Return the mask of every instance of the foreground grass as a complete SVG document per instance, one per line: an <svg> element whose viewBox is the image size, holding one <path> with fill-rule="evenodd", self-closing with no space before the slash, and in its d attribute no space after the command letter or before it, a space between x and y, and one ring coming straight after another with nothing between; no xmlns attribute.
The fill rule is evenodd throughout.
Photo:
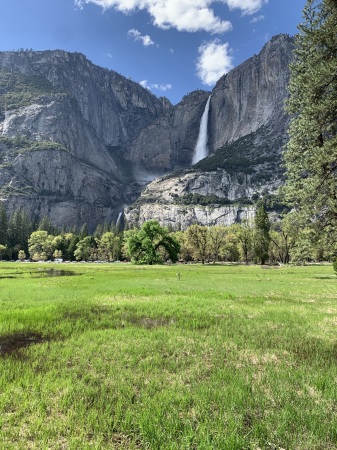
<svg viewBox="0 0 337 450"><path fill-rule="evenodd" d="M125 265L51 265L1 263L0 268L0 432L0 449L222 449L337 449L337 279L330 266L270 268L234 266L183 266L141 267ZM76 271L79 276L45 277L45 267ZM11 352L9 344L26 339L31 345Z"/></svg>

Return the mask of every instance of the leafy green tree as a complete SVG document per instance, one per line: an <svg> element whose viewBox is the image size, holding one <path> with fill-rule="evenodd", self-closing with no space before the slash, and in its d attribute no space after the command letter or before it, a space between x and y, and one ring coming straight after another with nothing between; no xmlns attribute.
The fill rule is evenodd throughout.
<svg viewBox="0 0 337 450"><path fill-rule="evenodd" d="M194 259L198 259L202 261L203 265L209 255L209 238L208 227L194 224L187 228L186 232L187 236L187 240L189 244L193 250Z"/></svg>
<svg viewBox="0 0 337 450"><path fill-rule="evenodd" d="M233 227L228 227L228 232L226 240L226 244L222 252L222 257L225 261L238 262L240 259L240 253L238 240L236 235L233 231Z"/></svg>
<svg viewBox="0 0 337 450"><path fill-rule="evenodd" d="M53 253L53 258L56 259L61 259L62 257L62 250L55 249Z"/></svg>
<svg viewBox="0 0 337 450"><path fill-rule="evenodd" d="M22 250L21 249L18 253L18 258L20 261L24 261L26 258L26 253Z"/></svg>
<svg viewBox="0 0 337 450"><path fill-rule="evenodd" d="M314 230L310 227L304 227L301 231L297 239L296 245L291 251L291 257L292 261L301 262L309 261L314 259L314 245L315 235Z"/></svg>
<svg viewBox="0 0 337 450"><path fill-rule="evenodd" d="M270 229L270 223L268 215L263 205L257 209L255 219L254 242L254 253L256 260L260 262L263 265L267 261L269 253L270 235L269 233Z"/></svg>
<svg viewBox="0 0 337 450"><path fill-rule="evenodd" d="M64 259L69 260L75 260L74 251L75 253L77 243L80 241L79 236L75 233L66 233L64 237L64 248L62 248L62 251Z"/></svg>
<svg viewBox="0 0 337 450"><path fill-rule="evenodd" d="M102 234L101 239L96 239L98 246L98 257L103 260L109 261L118 260L120 257L121 251L122 241L120 237L111 232L106 232Z"/></svg>
<svg viewBox="0 0 337 450"><path fill-rule="evenodd" d="M209 253L214 262L220 260L221 255L223 252L226 244L226 240L228 233L228 227L222 226L214 226L209 228L208 233L208 241Z"/></svg>
<svg viewBox="0 0 337 450"><path fill-rule="evenodd" d="M29 253L33 259L41 259L46 260L52 257L53 251L54 250L53 245L54 236L48 234L47 231L42 230L36 231L32 233L29 239L28 243Z"/></svg>
<svg viewBox="0 0 337 450"><path fill-rule="evenodd" d="M285 154L285 159L287 170L286 194L288 199L298 208L305 212L313 221L317 225L323 226L330 225L336 226L337 214L337 77L337 59L336 55L337 41L337 9L336 0L308 0L303 12L304 21L299 26L299 32L296 36L295 43L294 60L290 67L291 73L289 89L290 95L287 105L287 110L292 116L289 132L290 138Z"/></svg>
<svg viewBox="0 0 337 450"><path fill-rule="evenodd" d="M7 247L5 245L1 244L0 245L0 260L2 260L3 256L6 252L7 251Z"/></svg>
<svg viewBox="0 0 337 450"><path fill-rule="evenodd" d="M97 258L97 247L95 239L91 236L87 236L82 239L76 244L76 250L74 251L74 255L77 261L78 260L82 260L86 261L91 260L96 260Z"/></svg>
<svg viewBox="0 0 337 450"><path fill-rule="evenodd" d="M237 238L241 258L247 265L252 258L253 248L253 229L251 225L248 221L244 221L241 223L232 225L230 228L234 233Z"/></svg>
<svg viewBox="0 0 337 450"><path fill-rule="evenodd" d="M303 226L303 218L298 214L294 210L285 216L282 220L273 224L270 234L271 246L272 251L274 247L275 259L281 263L286 264L290 262L291 253L293 249L297 244L299 239L299 236Z"/></svg>
<svg viewBox="0 0 337 450"><path fill-rule="evenodd" d="M163 227L155 220L151 220L144 223L139 231L130 235L127 239L127 243L128 251L133 261L140 264L158 264L162 263L166 255L172 262L176 262L178 258L180 247L178 242L173 235L170 235L167 228Z"/></svg>
<svg viewBox="0 0 337 450"><path fill-rule="evenodd" d="M180 248L180 258L185 261L189 261L193 260L193 250L190 245L187 238L187 233L184 231L175 231L174 234L175 239L179 242Z"/></svg>

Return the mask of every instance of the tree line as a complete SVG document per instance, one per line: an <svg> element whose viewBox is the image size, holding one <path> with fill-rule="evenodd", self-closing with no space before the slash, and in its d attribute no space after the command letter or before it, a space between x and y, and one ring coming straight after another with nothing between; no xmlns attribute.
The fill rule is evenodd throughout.
<svg viewBox="0 0 337 450"><path fill-rule="evenodd" d="M42 261L52 260L83 261L129 261L140 264L154 264L179 261L188 262L239 262L247 264L254 263L262 264L271 263L279 263L286 264L292 261L313 261L334 260L337 255L337 245L328 242L329 236L321 233L318 236L313 228L306 224L305 217L294 211L271 222L263 204L257 208L255 219L251 222L245 221L228 226L205 226L194 224L183 231L177 231L161 226L156 220L151 220L138 227L122 231L114 224L99 224L93 232L89 233L85 223L79 230L75 227L67 229L61 229L52 225L47 216L36 222L31 221L27 213L23 209L13 212L8 218L4 205L0 202L0 259Z"/></svg>
<svg viewBox="0 0 337 450"><path fill-rule="evenodd" d="M194 224L184 231L175 231L162 227L155 221L150 221L137 228L123 232L108 224L99 225L93 234L89 234L85 226L79 231L75 228L68 230L55 230L46 217L38 223L32 223L24 210L14 211L8 219L4 206L0 202L0 256L7 259L30 258L34 260L58 258L69 260L114 260L121 259L150 264L181 259L185 261L235 261L264 263L315 260L336 260L337 252L337 92L337 7L336 0L308 0L303 11L303 22L299 26L299 32L295 37L294 57L290 69L289 98L287 102L287 111L290 116L289 140L284 153L287 179L281 193L287 204L290 212L271 223L263 205L258 207L254 223L245 222L225 227L215 226L207 227Z"/></svg>

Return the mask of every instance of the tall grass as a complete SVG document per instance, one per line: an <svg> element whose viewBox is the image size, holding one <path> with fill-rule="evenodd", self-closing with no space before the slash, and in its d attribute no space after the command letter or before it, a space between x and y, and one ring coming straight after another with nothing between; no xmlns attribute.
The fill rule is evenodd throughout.
<svg viewBox="0 0 337 450"><path fill-rule="evenodd" d="M337 278L329 266L271 268L232 266L183 266L141 267L126 265L77 264L57 267L73 270L78 276L45 277L46 265L1 263L0 271L0 281L0 449L264 449L337 449ZM14 351L4 351L6 345L26 339L28 345Z"/></svg>

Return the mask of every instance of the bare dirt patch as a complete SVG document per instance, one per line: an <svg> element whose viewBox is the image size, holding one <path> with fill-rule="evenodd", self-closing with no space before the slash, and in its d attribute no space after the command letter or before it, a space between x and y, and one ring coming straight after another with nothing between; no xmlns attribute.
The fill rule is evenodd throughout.
<svg viewBox="0 0 337 450"><path fill-rule="evenodd" d="M9 355L15 353L21 349L28 347L31 345L45 342L46 339L39 333L29 332L24 333L19 333L2 336L0 338L0 356L4 356Z"/></svg>

